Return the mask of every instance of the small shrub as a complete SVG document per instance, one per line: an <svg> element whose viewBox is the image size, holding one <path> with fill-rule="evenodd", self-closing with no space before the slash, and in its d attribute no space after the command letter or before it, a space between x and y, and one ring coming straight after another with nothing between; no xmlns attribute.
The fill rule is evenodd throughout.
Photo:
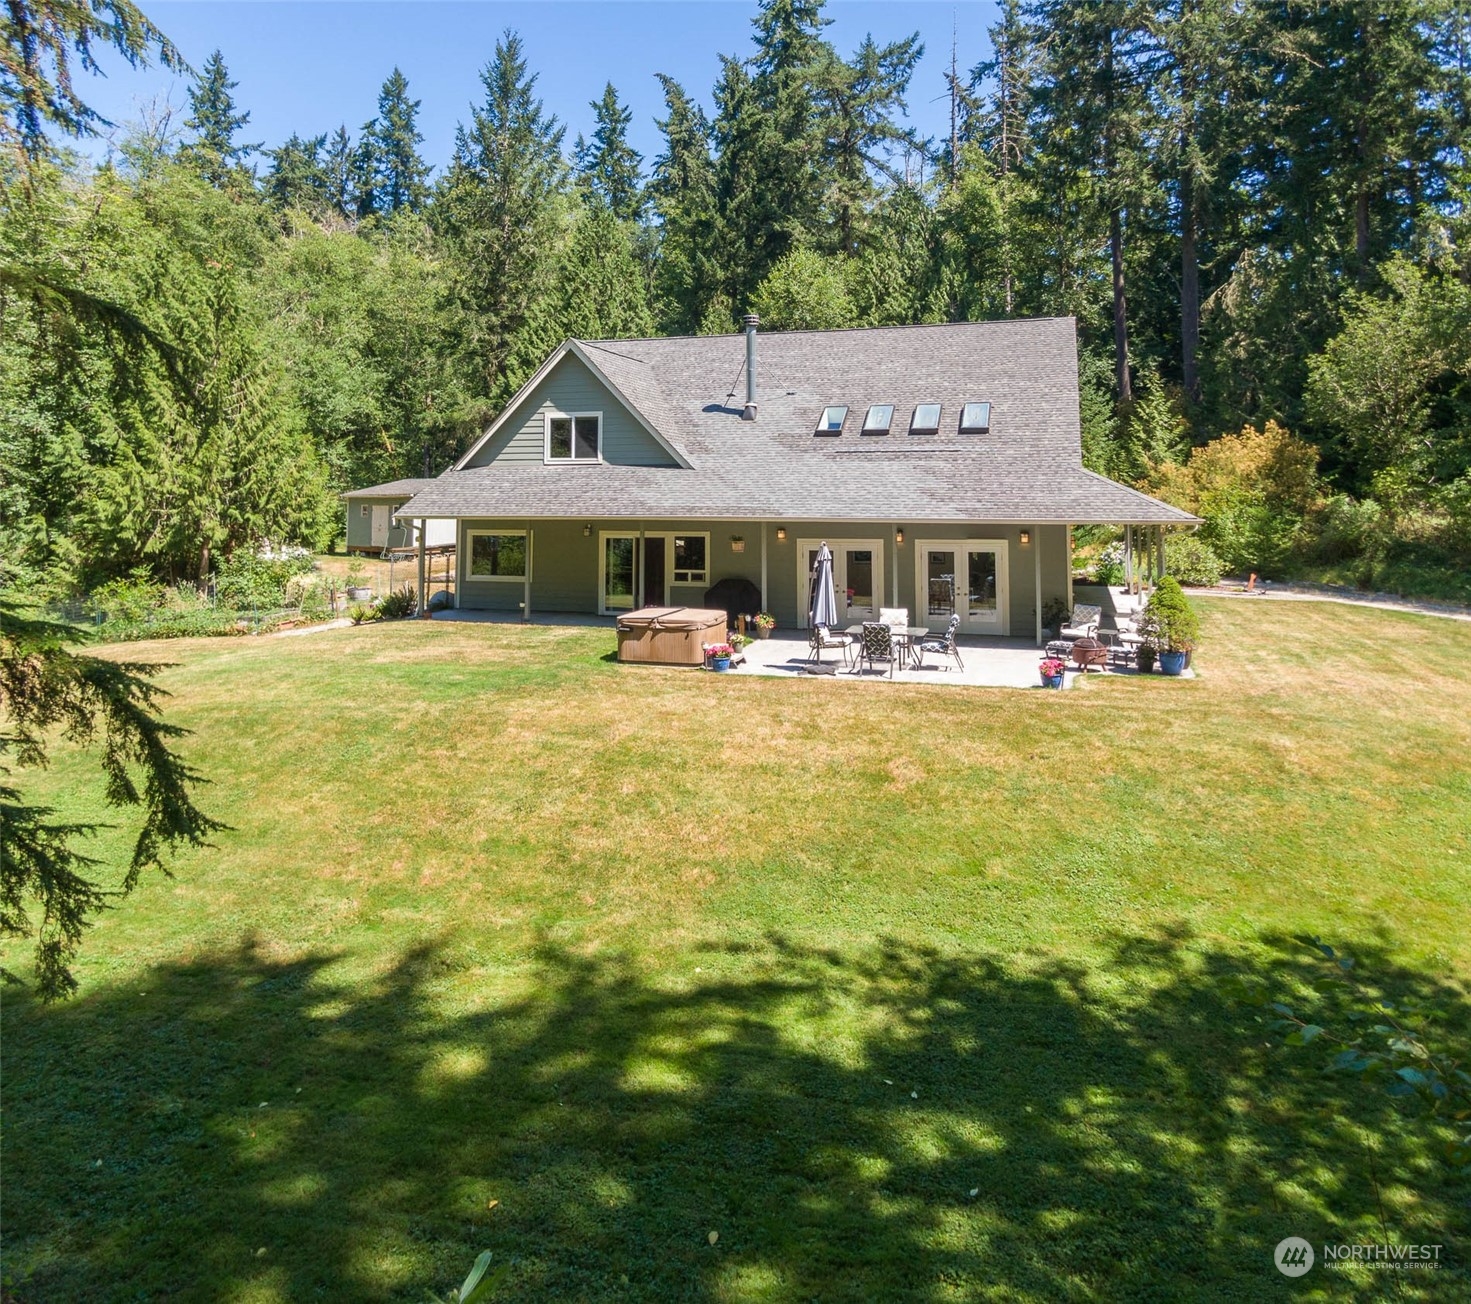
<svg viewBox="0 0 1471 1304"><path fill-rule="evenodd" d="M216 592L221 602L241 609L256 610L284 605L286 587L292 577L310 571L312 564L310 556L267 557L241 548L222 562L216 574Z"/></svg>
<svg viewBox="0 0 1471 1304"><path fill-rule="evenodd" d="M374 607L368 604L360 603L355 603L348 608L347 615L355 626L360 625L375 618L377 614Z"/></svg>
<svg viewBox="0 0 1471 1304"><path fill-rule="evenodd" d="M1183 584L1201 587L1212 587L1219 581L1224 571L1224 565L1220 558L1205 540L1194 534L1170 534L1165 541L1167 571Z"/></svg>
<svg viewBox="0 0 1471 1304"><path fill-rule="evenodd" d="M1313 550L1321 561L1338 562L1358 558L1371 558L1382 550L1383 509L1374 499L1356 500L1346 493L1329 498L1315 519L1317 537Z"/></svg>
<svg viewBox="0 0 1471 1304"><path fill-rule="evenodd" d="M91 603L107 620L128 623L141 621L166 604L168 595L164 585L152 579L146 567L139 567L131 571L127 577L111 580L98 587L91 595Z"/></svg>
<svg viewBox="0 0 1471 1304"><path fill-rule="evenodd" d="M1159 581L1149 599L1141 623L1140 633L1151 645L1160 651L1191 651L1199 640L1199 618L1174 576L1167 576Z"/></svg>
<svg viewBox="0 0 1471 1304"><path fill-rule="evenodd" d="M1124 583L1125 578L1124 557L1124 547L1121 541L1106 546L1099 555L1094 567L1094 583L1116 587Z"/></svg>
<svg viewBox="0 0 1471 1304"><path fill-rule="evenodd" d="M416 588L406 583L378 600L374 610L377 617L381 619L401 619L412 615L416 608Z"/></svg>

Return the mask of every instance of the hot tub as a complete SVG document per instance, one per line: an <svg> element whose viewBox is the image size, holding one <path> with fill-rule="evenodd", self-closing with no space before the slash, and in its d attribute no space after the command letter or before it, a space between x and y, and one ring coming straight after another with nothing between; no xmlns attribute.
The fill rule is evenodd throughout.
<svg viewBox="0 0 1471 1304"><path fill-rule="evenodd" d="M620 616L617 622L618 657L621 662L636 662L700 666L704 660L703 645L727 641L727 617L725 611L682 607L646 607Z"/></svg>

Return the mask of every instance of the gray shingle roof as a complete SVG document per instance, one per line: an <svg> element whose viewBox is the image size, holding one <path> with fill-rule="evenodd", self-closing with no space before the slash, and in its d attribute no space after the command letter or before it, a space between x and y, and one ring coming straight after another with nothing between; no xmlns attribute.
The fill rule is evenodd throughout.
<svg viewBox="0 0 1471 1304"><path fill-rule="evenodd" d="M406 478L346 492L339 496L345 498L381 498L410 497L435 484L437 479L432 478Z"/></svg>
<svg viewBox="0 0 1471 1304"><path fill-rule="evenodd" d="M1033 523L1072 522L1193 523L1190 515L1082 468L1075 327L1070 317L824 332L760 333L757 343L758 419L742 422L744 342L741 336L579 342L582 352L690 464L688 468L502 463L447 472L415 495L408 515L443 516L648 518L688 517ZM991 402L991 426L987 434L958 434L961 406L967 401ZM909 435L910 414L921 401L944 405L938 435ZM893 429L888 436L859 435L865 412L875 402L895 405ZM844 431L836 438L813 435L824 406L845 403L850 409Z"/></svg>

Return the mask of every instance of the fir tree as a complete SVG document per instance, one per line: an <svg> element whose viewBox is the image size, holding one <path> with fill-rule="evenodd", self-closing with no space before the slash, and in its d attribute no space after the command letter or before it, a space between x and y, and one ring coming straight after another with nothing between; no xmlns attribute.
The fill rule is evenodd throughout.
<svg viewBox="0 0 1471 1304"><path fill-rule="evenodd" d="M633 223L619 219L602 197L593 194L577 214L569 244L561 256L561 279L557 306L558 334L577 338L596 339L648 336L653 330L646 281L637 257Z"/></svg>
<svg viewBox="0 0 1471 1304"><path fill-rule="evenodd" d="M364 127L363 140L369 145L367 167L371 168L373 176L372 192L374 211L393 215L403 209L419 211L428 196L427 182L431 171L417 152L423 138L415 126L420 101L408 99L408 81L396 67L380 89L377 117Z"/></svg>
<svg viewBox="0 0 1471 1304"><path fill-rule="evenodd" d="M654 287L662 323L674 333L696 333L717 286L714 262L715 175L710 152L710 127L703 111L673 79L660 74L668 115L657 124L665 136L665 149L655 161L649 191L659 222L659 243Z"/></svg>
<svg viewBox="0 0 1471 1304"><path fill-rule="evenodd" d="M231 80L221 52L217 49L206 62L202 72L189 92L191 112L184 124L195 136L187 152L207 180L217 187L223 186L243 169L245 159L261 148L260 143L242 144L236 142L236 134L249 122L250 112L236 112L236 103L231 93L239 84Z"/></svg>
<svg viewBox="0 0 1471 1304"><path fill-rule="evenodd" d="M620 104L615 87L609 81L600 100L591 102L597 125L590 142L578 137L574 151L576 169L583 184L606 204L617 218L624 221L639 221L647 203L641 175L643 157L627 143L627 130L632 120L632 113Z"/></svg>
<svg viewBox="0 0 1471 1304"><path fill-rule="evenodd" d="M305 139L294 133L280 148L267 152L272 164L263 184L263 193L268 201L281 210L297 209L320 216L330 205L328 178L321 158L327 139L325 135Z"/></svg>
<svg viewBox="0 0 1471 1304"><path fill-rule="evenodd" d="M332 211L344 218L350 218L356 214L356 177L357 173L355 149L344 125L340 125L326 145L322 161L326 199Z"/></svg>
<svg viewBox="0 0 1471 1304"><path fill-rule="evenodd" d="M536 77L528 72L520 37L509 30L497 44L493 60L480 75L485 97L472 111L470 124L458 127L453 161L435 206L436 221L449 243L456 289L466 312L468 344L480 392L493 401L504 400L539 361L537 350L554 328L549 326L548 263L555 250L566 171L561 152L564 131L535 95Z"/></svg>

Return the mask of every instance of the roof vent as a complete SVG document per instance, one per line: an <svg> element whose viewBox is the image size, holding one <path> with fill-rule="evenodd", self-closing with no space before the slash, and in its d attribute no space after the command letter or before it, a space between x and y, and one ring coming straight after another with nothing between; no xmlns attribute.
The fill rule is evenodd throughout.
<svg viewBox="0 0 1471 1304"><path fill-rule="evenodd" d="M756 398L756 336L759 323L759 316L751 312L743 317L746 342L746 401L741 416L742 420L750 421L756 419L758 408Z"/></svg>

